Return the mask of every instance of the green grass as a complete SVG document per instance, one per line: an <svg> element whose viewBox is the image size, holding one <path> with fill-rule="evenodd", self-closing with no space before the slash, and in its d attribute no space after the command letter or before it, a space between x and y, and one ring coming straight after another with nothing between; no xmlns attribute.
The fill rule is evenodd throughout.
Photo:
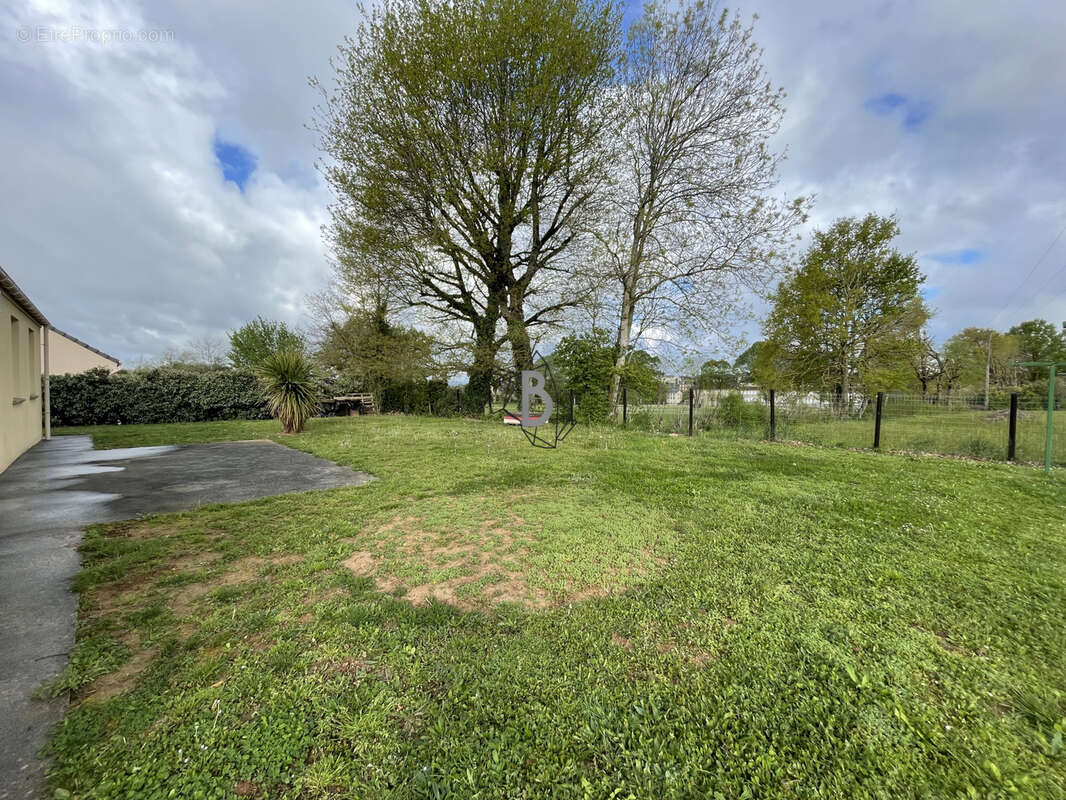
<svg viewBox="0 0 1066 800"><path fill-rule="evenodd" d="M72 665L57 685L76 701L52 737L53 786L79 797L326 797L637 798L1066 797L1066 476L1001 465L697 437L693 439L578 428L555 452L531 448L519 432L495 423L409 418L314 419L308 433L278 440L378 476L366 486L292 495L91 529L83 546L80 619ZM165 444L275 434L274 422L98 430L97 445Z"/></svg>
<svg viewBox="0 0 1066 800"><path fill-rule="evenodd" d="M186 423L176 424L145 424L74 427L56 427L53 431L54 436L92 434L96 449L109 449L126 447L188 444L278 437L282 436L280 423L276 420L237 420L233 421ZM309 427L319 429L344 422L345 418L314 418L307 423Z"/></svg>

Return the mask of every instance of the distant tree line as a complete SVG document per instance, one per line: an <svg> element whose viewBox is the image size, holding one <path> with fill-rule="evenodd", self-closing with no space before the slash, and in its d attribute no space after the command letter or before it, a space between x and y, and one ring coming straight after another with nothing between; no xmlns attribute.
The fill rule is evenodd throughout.
<svg viewBox="0 0 1066 800"><path fill-rule="evenodd" d="M1066 330L1040 318L1023 322L1004 332L972 326L956 333L938 349L926 328L932 314L921 297L923 279L914 257L901 254L889 244L899 231L895 219L871 216L838 220L828 231L815 233L813 244L798 265L788 270L777 289L764 329L764 338L745 354L754 381L761 386L835 392L845 399L884 390L914 391L932 403L965 396L980 398L985 405L1013 391L1035 398L1046 396L1048 375L1045 368L1017 366L1021 362L1066 360Z"/></svg>

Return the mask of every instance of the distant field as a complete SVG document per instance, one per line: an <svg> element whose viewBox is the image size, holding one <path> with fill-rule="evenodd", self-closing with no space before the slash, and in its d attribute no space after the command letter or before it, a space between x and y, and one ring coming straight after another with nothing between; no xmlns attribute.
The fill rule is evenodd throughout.
<svg viewBox="0 0 1066 800"><path fill-rule="evenodd" d="M882 419L881 449L934 453L992 460L1005 460L1007 455L1008 419L1004 410L992 411L963 409L935 410L924 408L920 414L901 414L889 404ZM874 433L874 414L870 408L862 419L840 420L812 409L790 418L786 410L779 408L776 429L778 439L801 441L830 446L872 448ZM697 432L760 439L768 436L768 412L762 416L756 415L740 425L722 417L713 406L694 409L694 422ZM1044 410L1021 410L1019 414L1016 444L1016 459L1023 463L1044 464L1046 417ZM688 431L688 405L659 405L633 406L629 411L632 427L664 433ZM1052 464L1066 465L1066 410L1055 411Z"/></svg>
<svg viewBox="0 0 1066 800"><path fill-rule="evenodd" d="M881 436L881 449L949 454L993 460L1006 460L1008 441L1008 422L1005 416L995 417L993 412L981 411L959 411L894 417L886 414L882 421ZM801 423L778 423L779 437L833 446L871 447L873 442L874 421L871 413L868 419L843 421L835 420ZM1016 444L1016 460L1023 462L1042 464L1044 460L1046 417L1044 411L1024 411L1019 414ZM1054 464L1066 464L1066 411L1055 412L1052 458Z"/></svg>

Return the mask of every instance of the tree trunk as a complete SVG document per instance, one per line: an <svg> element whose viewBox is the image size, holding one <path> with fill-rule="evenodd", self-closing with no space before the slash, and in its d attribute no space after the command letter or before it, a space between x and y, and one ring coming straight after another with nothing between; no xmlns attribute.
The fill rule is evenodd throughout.
<svg viewBox="0 0 1066 800"><path fill-rule="evenodd" d="M611 380L609 395L609 417L613 422L617 417L617 410L622 374L627 362L629 353L635 309L635 303L633 299L632 280L627 280L623 288L619 323L616 335L615 350L615 368ZM636 267L631 258L630 278L635 273Z"/></svg>
<svg viewBox="0 0 1066 800"><path fill-rule="evenodd" d="M524 307L521 296L513 296L508 304L507 317L507 335L512 351L513 362L516 373L533 367L533 356L531 343L525 322Z"/></svg>
<svg viewBox="0 0 1066 800"><path fill-rule="evenodd" d="M473 362L468 372L468 386L463 398L464 412L477 416L482 415L491 398L493 373L495 368L495 359L498 348L495 335L496 323L495 318L484 317L475 326L475 346Z"/></svg>
<svg viewBox="0 0 1066 800"><path fill-rule="evenodd" d="M849 359L845 356L842 361L842 365L840 389L841 398L840 407L838 412L842 419L846 419L850 408L850 366Z"/></svg>

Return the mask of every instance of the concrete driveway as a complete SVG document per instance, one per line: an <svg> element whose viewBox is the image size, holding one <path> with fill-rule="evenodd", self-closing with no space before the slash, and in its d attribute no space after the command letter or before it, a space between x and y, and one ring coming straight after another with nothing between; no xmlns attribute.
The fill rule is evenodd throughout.
<svg viewBox="0 0 1066 800"><path fill-rule="evenodd" d="M63 670L72 647L77 601L69 586L80 566L76 548L87 525L134 518L147 514L191 509L205 504L237 502L286 493L363 484L372 477L272 442L262 441L93 451L89 436L70 436L39 443L0 475L0 798L39 797L44 787L44 765L36 757L50 726L61 718L65 702L30 701L31 691Z"/></svg>

